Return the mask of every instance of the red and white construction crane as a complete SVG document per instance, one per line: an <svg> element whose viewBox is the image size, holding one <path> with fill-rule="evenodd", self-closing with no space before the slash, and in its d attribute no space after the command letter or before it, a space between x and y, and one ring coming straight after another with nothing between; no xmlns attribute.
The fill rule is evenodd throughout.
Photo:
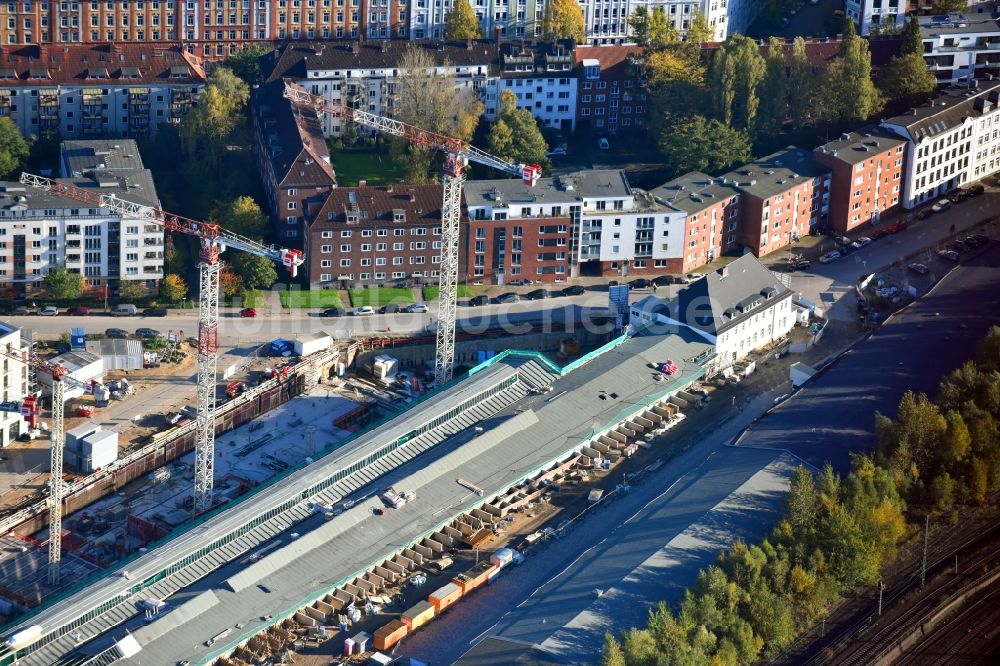
<svg viewBox="0 0 1000 666"><path fill-rule="evenodd" d="M437 332L435 366L435 382L439 386L450 380L453 374L455 339L461 203L462 187L465 179L464 170L470 161L518 176L529 186L534 186L541 174L540 165L514 164L481 151L465 141L361 110L311 94L300 86L286 81L283 95L293 103L314 109L317 113L330 115L443 152L445 156L442 213L442 250L440 268L439 311Z"/></svg>
<svg viewBox="0 0 1000 666"><path fill-rule="evenodd" d="M87 389L88 383L78 381L68 376L69 370L64 366L45 360L27 349L15 349L10 344L0 349L0 355L30 367L37 371L50 374L52 378L52 422L50 434L51 439L49 504L48 583L55 588L59 583L59 572L61 557L61 507L63 479L64 419L64 389L66 384L76 387Z"/></svg>
<svg viewBox="0 0 1000 666"><path fill-rule="evenodd" d="M205 512L213 506L215 422L218 340L218 313L220 289L220 275L223 265L220 256L227 247L270 259L285 266L294 278L305 259L302 251L268 246L225 230L218 225L192 220L157 208L120 199L114 194L96 192L44 177L22 173L20 183L112 211L128 219L143 220L169 231L198 237L200 244L200 282L197 375L197 433L195 462L194 515Z"/></svg>

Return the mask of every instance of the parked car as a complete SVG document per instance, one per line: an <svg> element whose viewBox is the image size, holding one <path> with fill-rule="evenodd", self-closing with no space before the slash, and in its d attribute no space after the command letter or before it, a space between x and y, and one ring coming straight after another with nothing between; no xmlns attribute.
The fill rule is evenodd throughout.
<svg viewBox="0 0 1000 666"><path fill-rule="evenodd" d="M117 328L110 328L105 330L105 337L109 338L118 339L124 339L128 337L128 332L123 329Z"/></svg>
<svg viewBox="0 0 1000 666"><path fill-rule="evenodd" d="M252 318L256 317L257 313L256 308L251 307L249 308L245 308L240 310L239 315L241 318Z"/></svg>
<svg viewBox="0 0 1000 666"><path fill-rule="evenodd" d="M582 295L586 292L583 287L579 285L574 285L563 288L560 293L564 296L577 296Z"/></svg>
<svg viewBox="0 0 1000 666"><path fill-rule="evenodd" d="M545 289L536 289L524 295L527 300L541 300L545 299L552 298L552 293Z"/></svg>
<svg viewBox="0 0 1000 666"><path fill-rule="evenodd" d="M352 316L363 316L374 315L376 310L371 306L360 306L352 309Z"/></svg>
<svg viewBox="0 0 1000 666"><path fill-rule="evenodd" d="M960 253L968 252L971 248L961 241L959 239L948 244L949 248L956 251Z"/></svg>
<svg viewBox="0 0 1000 666"><path fill-rule="evenodd" d="M851 243L851 248L855 250L861 249L871 243L872 239L868 237L858 237L855 241Z"/></svg>
<svg viewBox="0 0 1000 666"><path fill-rule="evenodd" d="M642 278L638 278L629 282L628 285L631 289L642 289L649 288L652 284L649 279Z"/></svg>
<svg viewBox="0 0 1000 666"><path fill-rule="evenodd" d="M937 255L946 260L956 263L960 261L960 257L958 253L952 250L938 250Z"/></svg>
<svg viewBox="0 0 1000 666"><path fill-rule="evenodd" d="M948 209L953 203L947 199L941 199L932 206L931 210L936 213L941 212Z"/></svg>
<svg viewBox="0 0 1000 666"><path fill-rule="evenodd" d="M497 297L496 301L501 304L510 303L517 303L520 299L517 293L511 292L507 292Z"/></svg>
<svg viewBox="0 0 1000 666"><path fill-rule="evenodd" d="M394 303L390 303L383 306L379 309L379 314L391 314L399 312L400 308L398 304Z"/></svg>
<svg viewBox="0 0 1000 666"><path fill-rule="evenodd" d="M468 304L470 306L477 306L475 307L486 305L489 303L489 297L485 295L479 295L473 297L469 299Z"/></svg>
<svg viewBox="0 0 1000 666"><path fill-rule="evenodd" d="M835 250L822 255L819 259L820 263L826 264L837 260L842 257L842 252Z"/></svg>
<svg viewBox="0 0 1000 666"><path fill-rule="evenodd" d="M407 306L404 311L408 313L428 313L430 308L424 303L414 303Z"/></svg>
<svg viewBox="0 0 1000 666"><path fill-rule="evenodd" d="M83 306L75 306L67 310L65 314L72 316L89 316L90 312L88 308Z"/></svg>
<svg viewBox="0 0 1000 666"><path fill-rule="evenodd" d="M920 275L925 275L929 272L929 268L924 264L915 262L908 265L908 269Z"/></svg>
<svg viewBox="0 0 1000 666"><path fill-rule="evenodd" d="M601 150L609 150L610 147L608 139L603 137L598 139L598 148Z"/></svg>
<svg viewBox="0 0 1000 666"><path fill-rule="evenodd" d="M166 317L168 314L168 310L165 308L148 308L143 310L142 315L145 317Z"/></svg>
<svg viewBox="0 0 1000 666"><path fill-rule="evenodd" d="M59 314L58 308L54 306L46 306L39 309L37 313L40 316L55 316Z"/></svg>
<svg viewBox="0 0 1000 666"><path fill-rule="evenodd" d="M143 339L153 339L157 338L162 337L160 332L156 330L144 327L136 329L136 335Z"/></svg>
<svg viewBox="0 0 1000 666"><path fill-rule="evenodd" d="M346 313L342 308L336 307L332 307L322 310L319 314L320 317L338 317L342 316Z"/></svg>

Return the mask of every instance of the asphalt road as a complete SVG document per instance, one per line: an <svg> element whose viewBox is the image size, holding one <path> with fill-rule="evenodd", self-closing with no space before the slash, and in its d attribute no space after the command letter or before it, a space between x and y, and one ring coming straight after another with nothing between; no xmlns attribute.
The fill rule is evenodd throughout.
<svg viewBox="0 0 1000 666"><path fill-rule="evenodd" d="M900 398L907 389L934 395L942 377L971 357L976 344L1000 317L1000 244L996 240L986 251L966 259L926 295L892 318L863 342L857 345L819 376L810 381L794 396L757 422L740 440L741 445L787 449L818 467L828 460L841 470L848 469L851 451L870 450L874 447L874 412L894 415Z"/></svg>

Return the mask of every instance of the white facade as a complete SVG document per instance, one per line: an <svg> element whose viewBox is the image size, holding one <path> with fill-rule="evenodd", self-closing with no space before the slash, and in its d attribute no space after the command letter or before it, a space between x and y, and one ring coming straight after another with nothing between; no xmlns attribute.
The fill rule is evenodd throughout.
<svg viewBox="0 0 1000 666"><path fill-rule="evenodd" d="M954 89L934 99L936 107L920 107L915 111L920 115L909 122L909 116L902 116L883 121L882 126L908 139L907 151L908 157L904 174L904 194L902 202L905 208L912 208L1000 170L1000 82L994 82L991 87L967 97L964 89Z"/></svg>
<svg viewBox="0 0 1000 666"><path fill-rule="evenodd" d="M3 372L2 401L7 402L19 402L28 394L28 381L27 366L11 358L4 356L0 362ZM15 441L25 428L24 420L19 412L12 412L0 411L0 448L5 448ZM21 347L21 334L20 330L4 323L0 323L0 346L16 355L20 353Z"/></svg>
<svg viewBox="0 0 1000 666"><path fill-rule="evenodd" d="M995 72L1000 68L1000 20L991 17L987 14L968 14L955 13L947 15L918 17L924 48L923 55L929 69L941 84L955 84L973 79L978 74L990 71Z"/></svg>
<svg viewBox="0 0 1000 666"><path fill-rule="evenodd" d="M859 35L868 35L879 26L890 26L894 29L900 29L904 26L907 7L907 0L845 0L845 11L847 16L854 20L858 27Z"/></svg>

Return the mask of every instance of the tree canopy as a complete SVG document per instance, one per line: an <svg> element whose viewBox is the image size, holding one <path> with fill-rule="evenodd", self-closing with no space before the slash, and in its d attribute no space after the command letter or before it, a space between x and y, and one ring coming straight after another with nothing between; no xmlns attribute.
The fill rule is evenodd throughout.
<svg viewBox="0 0 1000 666"><path fill-rule="evenodd" d="M41 281L46 293L54 299L65 300L77 299L81 294L83 286L83 277L77 272L70 271L64 266L52 266Z"/></svg>
<svg viewBox="0 0 1000 666"><path fill-rule="evenodd" d="M542 33L548 39L574 39L578 42L583 42L586 37L586 32L583 11L576 0L551 0L545 3L545 11L543 17Z"/></svg>
<svg viewBox="0 0 1000 666"><path fill-rule="evenodd" d="M0 177L6 177L20 169L30 152L30 146L12 120L8 117L0 117Z"/></svg>
<svg viewBox="0 0 1000 666"><path fill-rule="evenodd" d="M458 40L473 39L480 39L482 35L479 21L468 0L455 0L452 10L447 15L444 34L445 38Z"/></svg>

